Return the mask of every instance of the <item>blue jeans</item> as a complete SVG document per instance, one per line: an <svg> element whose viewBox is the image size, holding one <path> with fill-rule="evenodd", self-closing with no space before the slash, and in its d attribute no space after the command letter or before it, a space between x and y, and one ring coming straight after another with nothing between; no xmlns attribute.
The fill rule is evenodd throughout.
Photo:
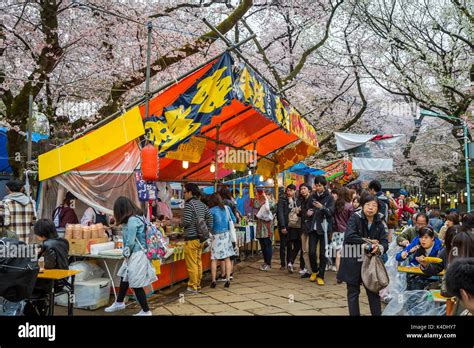
<svg viewBox="0 0 474 348"><path fill-rule="evenodd" d="M272 252L272 243L270 238L258 238L259 241L263 256L265 264L271 266Z"/></svg>

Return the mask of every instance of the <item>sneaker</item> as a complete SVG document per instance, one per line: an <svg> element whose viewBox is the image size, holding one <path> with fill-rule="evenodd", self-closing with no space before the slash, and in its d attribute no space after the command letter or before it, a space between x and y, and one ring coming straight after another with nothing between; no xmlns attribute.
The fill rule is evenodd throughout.
<svg viewBox="0 0 474 348"><path fill-rule="evenodd" d="M191 294L197 294L200 292L197 290L193 290L195 289L191 288L188 287L186 291L186 293Z"/></svg>
<svg viewBox="0 0 474 348"><path fill-rule="evenodd" d="M328 263L325 268L326 271L328 271L332 268L331 267Z"/></svg>
<svg viewBox="0 0 474 348"><path fill-rule="evenodd" d="M142 310L138 313L133 315L136 316L152 316L152 312L150 311L145 312Z"/></svg>
<svg viewBox="0 0 474 348"><path fill-rule="evenodd" d="M271 267L266 264L263 264L260 268L261 271L268 271L270 268Z"/></svg>
<svg viewBox="0 0 474 348"><path fill-rule="evenodd" d="M331 268L331 271L336 272L337 272L337 269L335 265L334 264Z"/></svg>
<svg viewBox="0 0 474 348"><path fill-rule="evenodd" d="M126 308L126 307L125 303L121 302L122 303L114 302L112 305L104 309L105 312L110 313L122 310Z"/></svg>
<svg viewBox="0 0 474 348"><path fill-rule="evenodd" d="M308 272L306 268L302 269L301 268L299 272L297 272L301 275L304 275L308 273Z"/></svg>
<svg viewBox="0 0 474 348"><path fill-rule="evenodd" d="M310 278L311 274L309 273L305 273L301 275L301 278Z"/></svg>
<svg viewBox="0 0 474 348"><path fill-rule="evenodd" d="M325 283L323 279L319 277L317 277L316 280L317 284L321 286L324 285L325 285Z"/></svg>
<svg viewBox="0 0 474 348"><path fill-rule="evenodd" d="M317 277L317 273L312 273L310 277L310 281L313 282L315 281Z"/></svg>
<svg viewBox="0 0 474 348"><path fill-rule="evenodd" d="M287 267L289 273L293 273L294 271L292 263L289 263Z"/></svg>

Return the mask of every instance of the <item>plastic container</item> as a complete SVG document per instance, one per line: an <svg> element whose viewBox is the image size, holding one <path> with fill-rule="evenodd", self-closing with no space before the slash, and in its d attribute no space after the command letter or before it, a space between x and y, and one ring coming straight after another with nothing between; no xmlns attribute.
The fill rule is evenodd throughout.
<svg viewBox="0 0 474 348"><path fill-rule="evenodd" d="M92 225L90 226L91 230L91 238L98 238L100 237L99 234L98 226L96 225Z"/></svg>
<svg viewBox="0 0 474 348"><path fill-rule="evenodd" d="M73 234L74 226L75 225L69 224L66 225L65 234L65 239L71 239L73 238Z"/></svg>
<svg viewBox="0 0 474 348"><path fill-rule="evenodd" d="M82 229L82 225L74 225L72 232L73 234L73 239L84 239L82 238L83 234Z"/></svg>
<svg viewBox="0 0 474 348"><path fill-rule="evenodd" d="M99 234L99 237L101 237L105 235L105 226L101 223L99 223L95 225Z"/></svg>
<svg viewBox="0 0 474 348"><path fill-rule="evenodd" d="M110 301L110 279L106 278L97 278L86 281L76 281L74 289L75 297L74 308L79 308L83 309L94 310L98 308L107 306ZM66 294L56 297L56 304L62 306L67 306L68 298Z"/></svg>
<svg viewBox="0 0 474 348"><path fill-rule="evenodd" d="M92 236L92 228L89 226L83 226L82 233L82 238L84 239L86 239L97 238Z"/></svg>

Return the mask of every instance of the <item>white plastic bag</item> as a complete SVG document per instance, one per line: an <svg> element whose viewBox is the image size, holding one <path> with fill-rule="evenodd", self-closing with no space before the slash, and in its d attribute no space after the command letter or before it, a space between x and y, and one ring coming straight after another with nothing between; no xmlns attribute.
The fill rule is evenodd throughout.
<svg viewBox="0 0 474 348"><path fill-rule="evenodd" d="M101 278L104 274L104 270L97 265L92 263L83 261L78 261L80 262L75 262L70 265L69 268L71 270L78 270L82 272L78 274L77 274L75 278L76 281L87 281L92 279Z"/></svg>
<svg viewBox="0 0 474 348"><path fill-rule="evenodd" d="M256 216L259 219L268 222L268 221L272 221L274 217L270 210L270 207L268 199L267 199L263 205L260 208Z"/></svg>
<svg viewBox="0 0 474 348"><path fill-rule="evenodd" d="M411 291L404 291L392 299L386 307L382 314L385 316L389 315L404 316L442 315L445 315L446 310L444 305L440 306L434 301L430 291L424 290L415 290Z"/></svg>

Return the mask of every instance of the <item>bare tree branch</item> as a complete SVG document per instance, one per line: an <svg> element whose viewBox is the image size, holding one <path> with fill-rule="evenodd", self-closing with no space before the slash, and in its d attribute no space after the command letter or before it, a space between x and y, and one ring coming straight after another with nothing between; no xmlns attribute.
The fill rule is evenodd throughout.
<svg viewBox="0 0 474 348"><path fill-rule="evenodd" d="M325 32L323 38L317 43L311 47L306 50L302 55L299 61L289 75L282 79L283 85L285 85L292 81L299 73L303 68L309 56L326 42L329 36L330 27L335 14L338 7L342 4L344 0L338 0L332 8L331 13L327 22L326 23Z"/></svg>
<svg viewBox="0 0 474 348"><path fill-rule="evenodd" d="M214 32L210 31L200 37L191 43L189 43L175 50L172 54L162 55L158 59L151 63L151 72L150 77L154 76L159 72L176 63L194 54L199 52L205 47L213 43L218 39ZM146 70L145 66L138 70L139 75L119 81L114 84L108 98L108 103L97 112L101 115L106 116L112 114L118 110L123 96L126 92L122 90L129 90L145 82ZM224 34L231 30L249 9L252 6L253 0L242 0L241 2L229 16L216 26L217 30Z"/></svg>

